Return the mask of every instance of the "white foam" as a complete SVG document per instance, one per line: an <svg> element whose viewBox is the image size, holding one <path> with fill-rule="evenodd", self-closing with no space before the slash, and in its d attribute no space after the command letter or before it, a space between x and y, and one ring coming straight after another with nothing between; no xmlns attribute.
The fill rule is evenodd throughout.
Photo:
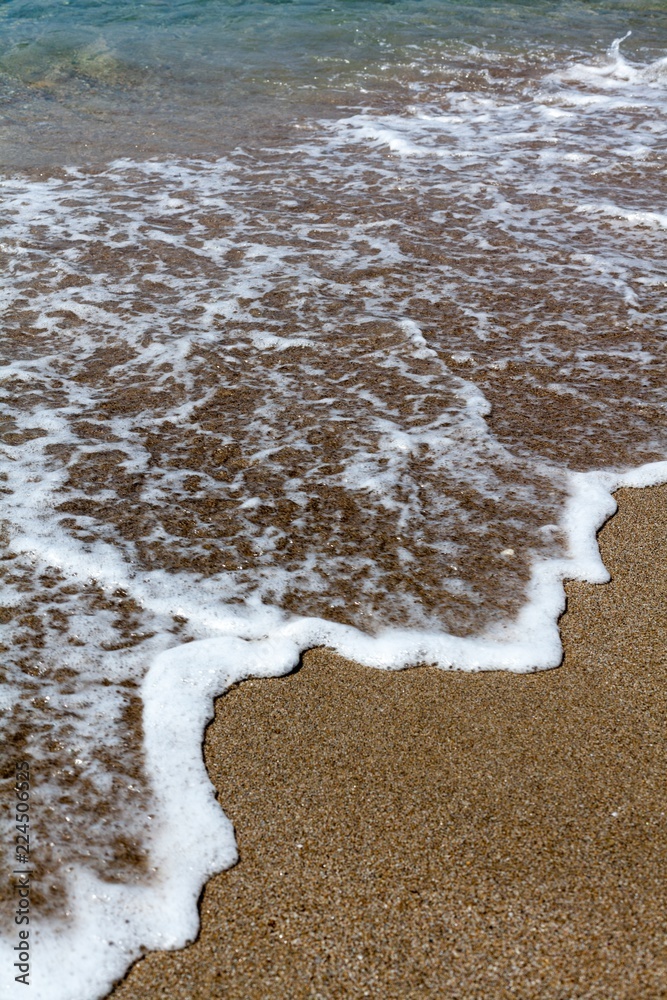
<svg viewBox="0 0 667 1000"><path fill-rule="evenodd" d="M537 565L529 588L530 599L514 624L504 627L504 634L471 639L416 631L389 630L374 638L351 628L316 619L299 619L276 627L268 638L249 641L234 636L198 641L158 654L143 683L146 763L159 799L153 822L151 868L156 874L149 886L119 886L101 882L85 871L76 872L72 884L72 923L59 930L35 927L31 995L37 1000L86 1000L103 995L143 949L176 949L195 939L198 928L197 901L201 885L212 874L233 864L237 857L232 826L221 811L203 765L201 750L202 731L213 714L213 699L234 683L249 677L277 677L294 668L303 649L323 644L370 667L397 669L422 661L469 671L503 669L519 673L552 667L560 663L561 649L556 621L564 606L563 579L574 578L602 584L609 578L596 545L596 531L615 508L612 491L623 486L646 486L667 481L667 462L647 464L621 476L608 473L579 474L572 477L572 496L562 523L569 537L569 556ZM20 984L3 986L2 996L11 1000L24 996ZM10 969L12 962L11 941L0 946L0 960ZM193 838L193 816L198 832Z"/></svg>
<svg viewBox="0 0 667 1000"><path fill-rule="evenodd" d="M654 229L667 229L667 214L653 211L644 210L634 211L610 204L582 204L577 207L576 211L583 214L607 216L613 218L624 220L635 226L644 226Z"/></svg>
<svg viewBox="0 0 667 1000"><path fill-rule="evenodd" d="M0 373L7 391L20 387L17 411L7 414L28 438L0 450L10 555L26 578L56 569L74 593L57 594L80 648L55 635L43 661L62 652L87 686L86 698L44 685L44 701L77 709L79 728L69 748L103 796L110 778L85 755L97 728L111 746L121 704L115 684L142 684L147 767L154 791L147 832L150 879L112 886L81 866L71 873L69 925L35 927L34 1000L89 1000L102 995L143 948L179 948L197 934L196 900L204 880L236 859L233 834L204 771L200 740L215 696L246 676L281 676L313 645L325 645L372 668L395 669L427 661L444 669L532 671L556 666L562 657L557 621L564 606L563 579L606 581L594 533L614 509L613 490L667 481L667 462L646 463L631 471L570 472L586 434L600 437L618 412L624 413L637 454L665 454L661 427L642 423L642 406L662 403L647 387L646 372L659 361L649 336L659 331L664 214L658 200L663 62L635 68L622 61L618 45L599 66L571 66L528 89L433 93L401 112L369 109L340 121L313 124L296 146L281 151L281 187L275 187L275 154L240 152L217 162L116 162L96 175L75 170L55 181L2 180L8 262L2 302L37 317ZM59 503L91 499L66 477L77 464L115 450L118 469L93 496L114 504L121 475L143 476L142 503L178 508L189 488L231 506L255 562L209 574L146 567L133 541L95 514L80 513L64 528ZM493 614L473 637L455 633L360 551L336 556L309 539L307 511L322 480L373 513L378 532L391 522L396 555L407 576L419 543L439 574L443 603L481 615L486 606L477 579L459 565L466 544L497 557L498 589L523 559L533 567L523 607L511 621ZM571 429L570 457L544 457L538 441L499 433L482 381L502 376L506 393L530 394L536 368L549 372L540 389L595 414ZM232 468L225 478L175 449L162 466L145 428L159 440L172 427L197 435L202 447L243 445L243 460L280 480L272 489L293 506L290 527L254 520L267 505L266 492ZM107 599L120 591L134 601L146 640L130 650L114 649L115 619L109 608L91 613L82 596L93 581ZM85 372L105 363L119 391L149 384L157 403L137 416L99 410L112 400ZM256 392L258 401L243 423L210 431L202 414L218 389ZM353 570L359 628L280 608L291 588L333 610L347 606ZM151 538L172 553L187 544L189 555L217 541L203 516L186 541L155 519ZM468 488L504 514L490 542L451 487ZM325 471L309 433L323 428L340 436L332 471ZM290 532L305 539L303 555L290 561L275 554L291 544ZM20 582L7 584L2 604L18 608L25 595ZM536 516L539 526L529 549L522 510ZM403 626L389 628L373 601L395 612ZM173 616L187 620L189 642L180 643ZM7 710L20 699L20 687L0 693ZM103 443L78 426L84 420L105 431ZM625 337L607 337L622 308ZM543 294L566 307L549 316ZM206 367L224 370L216 383L201 376ZM152 311L132 312L134 300L148 301ZM266 295L282 295L277 317ZM558 550L556 520L568 542ZM326 367L336 337L337 365ZM23 996L10 982L1 996ZM500 288L511 305L491 301ZM566 309L576 279L576 308ZM12 942L0 949L7 968Z"/></svg>
<svg viewBox="0 0 667 1000"><path fill-rule="evenodd" d="M624 58L620 51L620 45L631 36L632 32L628 31L623 37L615 39L609 49L606 57L597 63L576 63L564 70L551 74L551 79L567 82L585 83L607 91L618 91L629 87L637 89L663 87L667 84L667 57L656 60L650 64L638 65L633 64Z"/></svg>

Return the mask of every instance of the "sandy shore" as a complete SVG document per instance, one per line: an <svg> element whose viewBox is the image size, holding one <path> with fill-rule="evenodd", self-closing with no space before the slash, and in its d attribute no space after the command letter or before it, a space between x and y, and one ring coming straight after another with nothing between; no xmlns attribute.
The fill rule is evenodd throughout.
<svg viewBox="0 0 667 1000"><path fill-rule="evenodd" d="M605 587L568 584L568 611L561 622L566 655L561 669L535 675L461 674L421 669L392 674L363 668L320 649L306 655L301 670L285 679L247 682L220 699L206 741L206 761L224 808L235 824L241 859L237 867L212 879L203 894L201 939L184 951L147 955L112 993L114 1000L228 998L232 1000L336 1000L347 997L545 1000L656 1000L667 995L667 838L666 834L667 596L667 487L619 493L620 510L602 532L600 545L614 581Z"/></svg>

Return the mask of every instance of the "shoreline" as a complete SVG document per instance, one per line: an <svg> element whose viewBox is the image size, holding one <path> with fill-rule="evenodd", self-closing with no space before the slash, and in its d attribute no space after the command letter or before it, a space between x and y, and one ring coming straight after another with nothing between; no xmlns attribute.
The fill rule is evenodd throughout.
<svg viewBox="0 0 667 1000"><path fill-rule="evenodd" d="M196 943L181 951L153 953L138 962L109 996L117 1000L158 998L381 997L577 997L654 998L667 989L667 955L665 951L667 840L661 806L665 758L661 719L667 706L667 661L660 607L667 593L667 486L618 491L619 511L600 531L600 547L613 581L603 586L567 582L568 609L559 622L565 651L561 668L532 674L446 672L425 667L396 672L369 670L322 649L309 650L297 671L280 679L249 680L220 697L205 742L206 766L236 832L240 862L209 881L201 900L202 928Z"/></svg>

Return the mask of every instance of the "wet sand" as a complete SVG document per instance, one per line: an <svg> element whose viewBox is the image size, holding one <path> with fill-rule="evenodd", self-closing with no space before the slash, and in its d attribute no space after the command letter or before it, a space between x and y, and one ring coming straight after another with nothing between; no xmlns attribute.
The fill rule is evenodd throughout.
<svg viewBox="0 0 667 1000"><path fill-rule="evenodd" d="M561 623L566 656L561 669L530 675L444 673L427 667L392 674L363 668L321 649L307 653L300 670L287 678L247 682L220 698L206 740L206 762L224 808L236 826L240 864L210 881L201 899L202 929L198 942L182 951L147 955L111 995L115 1000L211 1000L326 1000L342 998L519 1000L656 1000L667 995L667 797L665 793L667 688L667 487L619 492L620 511L601 532L602 555L614 578L608 586L568 583L568 609Z"/></svg>

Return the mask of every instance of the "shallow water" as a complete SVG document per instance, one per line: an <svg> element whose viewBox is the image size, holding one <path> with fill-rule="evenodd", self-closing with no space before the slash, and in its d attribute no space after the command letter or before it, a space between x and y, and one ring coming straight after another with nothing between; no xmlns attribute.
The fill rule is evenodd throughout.
<svg viewBox="0 0 667 1000"><path fill-rule="evenodd" d="M237 675L289 668L300 647L325 641L367 662L394 667L425 659L446 666L534 669L558 662L552 627L560 600L535 585L542 568L575 558L578 521L592 529L610 509L598 495L572 503L588 473L623 471L667 458L664 389L666 11L639 4L148 4L8 4L0 22L6 44L0 63L5 140L0 186L3 323L2 483L4 503L2 630L8 792L16 755L31 759L35 773L33 904L44 926L86 911L93 890L72 888L93 874L102 886L161 892L155 844L169 857L169 791L144 755L161 726L143 707L164 669L172 701L214 650L199 639L291 636L296 654L274 646L235 646L236 663L206 690L212 695ZM142 942L157 944L138 918L108 968L118 970ZM103 964L80 977L77 996L98 996L113 975ZM518 650L497 661L492 650L512 641ZM205 709L189 735L196 752ZM196 902L201 872L184 889Z"/></svg>

